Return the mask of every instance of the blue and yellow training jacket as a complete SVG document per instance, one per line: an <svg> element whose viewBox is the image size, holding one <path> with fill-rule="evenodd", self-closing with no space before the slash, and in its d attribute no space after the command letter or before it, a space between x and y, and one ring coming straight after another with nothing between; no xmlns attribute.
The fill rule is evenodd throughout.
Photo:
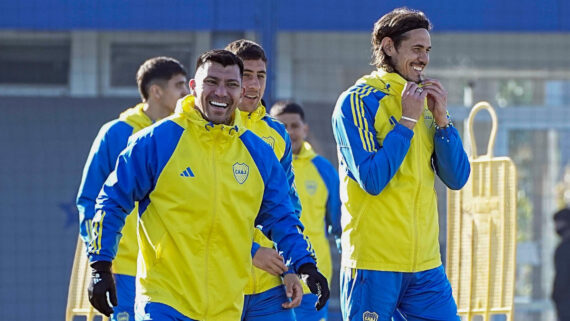
<svg viewBox="0 0 570 321"><path fill-rule="evenodd" d="M95 206L97 197L105 181L114 168L119 154L127 145L129 137L140 130L151 125L152 121L143 111L145 103L141 103L124 111L118 118L103 125L93 143L86 163L84 168L83 175L76 202L79 212L80 234L88 249L92 233L91 228L91 223L95 213ZM137 271L136 264L138 249L136 234L136 215L128 216L127 221L123 230L123 237L119 245L118 253L113 265L113 273L135 276Z"/></svg>
<svg viewBox="0 0 570 321"><path fill-rule="evenodd" d="M329 242L326 236L327 229L336 237L340 237L342 229L340 223L339 177L337 171L327 159L317 154L308 142L304 142L299 153L293 156L293 166L295 170L295 183L300 199L303 210L301 221L305 227L304 233L310 240L316 255L318 268L330 282L333 271ZM303 282L304 294L311 292Z"/></svg>
<svg viewBox="0 0 570 321"><path fill-rule="evenodd" d="M119 156L115 170L108 178L97 201L97 214L93 220L94 236L90 249L90 261L110 261L114 258L125 220L138 200L138 230L140 250L137 275L137 305L149 301L169 305L187 317L198 320L239 320L243 306L243 291L251 271L251 247L255 226L275 242L294 272L303 264L315 262L308 242L302 234L302 225L295 213L288 193L289 185L282 167L269 146L256 135L242 127L214 124L205 120L194 106L194 96L188 96L179 102L182 111L134 135L130 144Z"/></svg>
<svg viewBox="0 0 570 321"><path fill-rule="evenodd" d="M341 222L343 228L342 239L342 266L346 268L406 272L424 271L441 265L438 237L439 233L437 203L434 185L435 173L450 189L460 189L467 181L470 171L470 165L457 130L451 126L436 131L433 116L424 102L424 110L413 131L397 122L402 117L401 93L406 82L399 74L377 71L360 79L356 84L340 95L333 113L332 123L339 154L342 211Z"/></svg>
<svg viewBox="0 0 570 321"><path fill-rule="evenodd" d="M283 124L276 120L267 113L265 107L260 103L254 112L238 111L239 115L237 123L245 127L257 135L270 146L285 171L290 188L289 193L290 198L295 208L296 215L300 216L301 206L295 186L295 180L292 165L292 151L290 139ZM245 289L245 294L249 295L261 293L282 284L281 278L270 274L252 265L252 271L250 279ZM261 231L254 231L254 242L252 248L252 258L260 246L272 248L274 243L266 237Z"/></svg>

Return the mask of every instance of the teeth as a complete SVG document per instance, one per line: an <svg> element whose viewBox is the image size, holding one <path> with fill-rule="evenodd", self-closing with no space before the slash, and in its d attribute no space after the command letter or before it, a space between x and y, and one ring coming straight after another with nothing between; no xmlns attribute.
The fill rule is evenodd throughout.
<svg viewBox="0 0 570 321"><path fill-rule="evenodd" d="M211 101L210 103L215 106L218 107L222 107L224 108L228 106L226 105L228 104L219 102Z"/></svg>
<svg viewBox="0 0 570 321"><path fill-rule="evenodd" d="M417 71L421 71L424 69L422 67L414 66L413 65L413 69Z"/></svg>
<svg viewBox="0 0 570 321"><path fill-rule="evenodd" d="M257 97L258 96L245 95L246 98L252 99L256 99Z"/></svg>

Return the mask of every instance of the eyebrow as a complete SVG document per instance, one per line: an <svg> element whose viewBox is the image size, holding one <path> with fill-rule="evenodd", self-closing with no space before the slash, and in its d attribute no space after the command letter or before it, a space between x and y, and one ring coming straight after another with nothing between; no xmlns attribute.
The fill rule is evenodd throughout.
<svg viewBox="0 0 570 321"><path fill-rule="evenodd" d="M250 69L244 69L244 72L249 72L254 73L256 72ZM259 71L256 73L261 73L266 74L266 71Z"/></svg>

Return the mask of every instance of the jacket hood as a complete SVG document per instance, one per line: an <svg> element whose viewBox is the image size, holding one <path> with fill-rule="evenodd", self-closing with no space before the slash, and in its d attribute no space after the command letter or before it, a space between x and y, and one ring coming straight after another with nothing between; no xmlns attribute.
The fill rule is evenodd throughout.
<svg viewBox="0 0 570 321"><path fill-rule="evenodd" d="M305 141L303 144L299 153L294 155L294 160L310 160L317 156L316 152L313 149L309 142Z"/></svg>
<svg viewBox="0 0 570 321"><path fill-rule="evenodd" d="M356 84L364 83L386 94L401 94L404 87L407 82L402 76L397 73L389 73L382 70L376 70L369 74L364 76L357 80Z"/></svg>
<svg viewBox="0 0 570 321"><path fill-rule="evenodd" d="M150 126L153 122L146 114L143 109L144 109L145 103L140 103L126 110L120 114L119 119L126 122L130 124L134 127L142 128Z"/></svg>
<svg viewBox="0 0 570 321"><path fill-rule="evenodd" d="M221 128L224 132L226 128L230 133L234 132L235 133L240 132L239 127L239 121L235 121L239 118L238 115L238 109L236 108L232 117L231 125L219 124L215 124L212 122L205 119L202 114L195 106L195 97L191 95L187 95L187 96L183 98L178 100L177 105L175 109L175 115L179 115L183 116L188 119L193 123L197 124L205 128Z"/></svg>

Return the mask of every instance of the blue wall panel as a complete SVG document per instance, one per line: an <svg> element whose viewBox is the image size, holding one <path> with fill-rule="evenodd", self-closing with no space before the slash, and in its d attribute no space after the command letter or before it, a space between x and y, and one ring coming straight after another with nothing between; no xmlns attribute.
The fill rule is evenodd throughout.
<svg viewBox="0 0 570 321"><path fill-rule="evenodd" d="M551 0L507 0L454 1L450 0L435 1L415 0L402 1L390 0L385 1L373 0L350 1L328 0L291 0L287 1L269 0L242 0L238 1L222 0L197 1L183 0L5 0L0 2L0 29L57 30L89 29L98 30L258 30L270 19L277 19L277 30L370 30L373 22L386 12L396 7L404 5L425 11L439 31L570 31L570 21L563 18L570 15L570 5L567 1ZM267 5L267 1L272 1L272 5Z"/></svg>

